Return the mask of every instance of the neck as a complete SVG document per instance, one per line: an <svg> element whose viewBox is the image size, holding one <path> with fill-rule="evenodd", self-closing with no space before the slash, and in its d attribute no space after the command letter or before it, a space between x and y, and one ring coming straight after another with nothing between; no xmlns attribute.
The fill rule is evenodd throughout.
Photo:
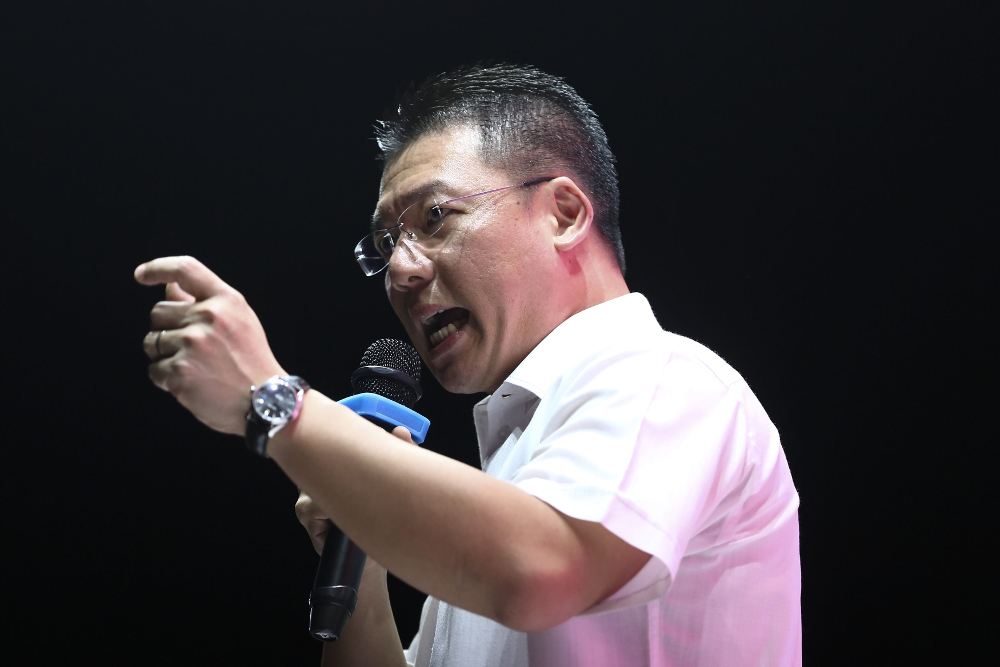
<svg viewBox="0 0 1000 667"><path fill-rule="evenodd" d="M563 279L568 291L569 302L573 304L571 315L586 309L624 295L630 293L613 252L604 244L596 244L592 242L579 245L563 259L562 266L564 273Z"/></svg>

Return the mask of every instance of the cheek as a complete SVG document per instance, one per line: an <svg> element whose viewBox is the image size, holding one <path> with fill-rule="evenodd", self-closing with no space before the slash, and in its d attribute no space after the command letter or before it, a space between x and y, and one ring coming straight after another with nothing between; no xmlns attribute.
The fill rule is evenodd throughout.
<svg viewBox="0 0 1000 667"><path fill-rule="evenodd" d="M509 272L521 269L525 259L521 241L517 234L516 222L497 215L485 217L476 224L462 231L461 235L449 240L449 246L446 253L449 270L460 271L465 279L485 283L489 281L503 280Z"/></svg>
<svg viewBox="0 0 1000 667"><path fill-rule="evenodd" d="M398 293L390 289L387 284L387 296L392 310L408 332L410 331L411 326L405 305Z"/></svg>
<svg viewBox="0 0 1000 667"><path fill-rule="evenodd" d="M399 313L399 305L395 296L395 292L392 288L387 274L384 281L384 286L387 299L394 312L398 315Z"/></svg>

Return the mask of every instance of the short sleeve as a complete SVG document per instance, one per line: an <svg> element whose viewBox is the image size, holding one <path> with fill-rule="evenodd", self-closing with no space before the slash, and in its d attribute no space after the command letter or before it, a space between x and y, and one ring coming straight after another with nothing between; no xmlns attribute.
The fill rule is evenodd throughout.
<svg viewBox="0 0 1000 667"><path fill-rule="evenodd" d="M746 463L747 423L742 399L746 385L738 375L728 384L696 356L652 350L619 358L606 358L564 378L545 395L524 437L537 439L533 455L512 480L517 486L571 517L598 522L629 544L655 557L624 588L591 611L601 611L648 602L666 592L693 535L706 532L723 541L734 522L725 513L738 503Z"/></svg>

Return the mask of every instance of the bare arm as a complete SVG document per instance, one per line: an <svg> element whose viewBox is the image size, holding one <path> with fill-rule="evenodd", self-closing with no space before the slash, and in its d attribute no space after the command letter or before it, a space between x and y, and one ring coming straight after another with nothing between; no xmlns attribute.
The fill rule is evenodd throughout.
<svg viewBox="0 0 1000 667"><path fill-rule="evenodd" d="M516 630L531 631L549 628L587 609L620 588L645 564L649 556L622 541L598 524L572 519L510 484L495 479L478 470L433 453L408 446L314 390L309 392L298 421L278 434L268 448L273 458L293 481L330 512L330 516L360 547L406 582L442 600L493 619Z"/></svg>
<svg viewBox="0 0 1000 667"><path fill-rule="evenodd" d="M533 631L552 627L598 603L626 583L650 558L597 524L571 518L516 487L447 458L406 444L314 390L307 392L300 417L276 436L268 446L271 456L300 488L315 500L360 547L404 581L444 601L488 617L516 630ZM138 267L135 278L146 285L172 283L167 298L153 309L151 330L144 341L151 379L210 427L226 433L244 434L249 387L283 371L271 352L259 321L242 296L192 257L158 259Z"/></svg>

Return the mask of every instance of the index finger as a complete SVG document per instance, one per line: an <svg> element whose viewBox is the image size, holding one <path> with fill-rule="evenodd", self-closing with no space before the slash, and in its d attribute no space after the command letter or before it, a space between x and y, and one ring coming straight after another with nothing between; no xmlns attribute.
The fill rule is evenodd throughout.
<svg viewBox="0 0 1000 667"><path fill-rule="evenodd" d="M200 301L221 293L228 289L228 285L198 260L190 256L161 257L140 265L135 271L135 278L140 284L147 285L167 284L173 282L177 283L182 290Z"/></svg>

